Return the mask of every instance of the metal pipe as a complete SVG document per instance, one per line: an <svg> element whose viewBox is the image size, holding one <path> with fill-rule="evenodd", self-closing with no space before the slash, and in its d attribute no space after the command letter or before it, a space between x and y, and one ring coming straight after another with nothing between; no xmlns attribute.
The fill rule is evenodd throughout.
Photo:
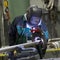
<svg viewBox="0 0 60 60"><path fill-rule="evenodd" d="M2 47L2 48L0 48L0 54L1 52L10 51L16 48L16 47L21 47L21 46L32 46L39 43L39 42L29 42L29 43L23 43L23 44L14 45L14 46L6 46L6 47ZM48 42L47 45L51 44L49 42L51 41L51 42L54 42L54 41L60 41L60 38L53 38L53 39L49 39L50 41ZM51 40L52 40L52 41Z"/></svg>
<svg viewBox="0 0 60 60"><path fill-rule="evenodd" d="M48 40L49 42L60 41L60 38L53 38Z"/></svg>
<svg viewBox="0 0 60 60"><path fill-rule="evenodd" d="M3 52L10 51L16 48L17 47L28 46L26 45L30 46L31 45L36 44L36 42L32 42L28 43L20 44L17 45L4 47L0 48L0 53Z"/></svg>

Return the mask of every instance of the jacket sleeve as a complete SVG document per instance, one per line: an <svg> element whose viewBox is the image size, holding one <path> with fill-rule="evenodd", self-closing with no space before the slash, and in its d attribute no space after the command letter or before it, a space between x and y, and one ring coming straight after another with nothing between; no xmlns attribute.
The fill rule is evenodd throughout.
<svg viewBox="0 0 60 60"><path fill-rule="evenodd" d="M48 30L46 25L42 20L41 27L41 28L43 32L46 39L47 41L49 39L49 35Z"/></svg>
<svg viewBox="0 0 60 60"><path fill-rule="evenodd" d="M9 43L10 47L12 44L13 46L16 39L16 25L15 27L16 23L15 25L16 21L16 18L15 18L11 25L9 27L9 32L8 30L9 38Z"/></svg>

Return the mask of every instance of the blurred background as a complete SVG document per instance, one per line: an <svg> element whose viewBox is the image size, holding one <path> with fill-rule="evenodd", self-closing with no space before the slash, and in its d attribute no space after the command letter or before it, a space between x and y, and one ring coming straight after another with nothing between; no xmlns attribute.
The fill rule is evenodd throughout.
<svg viewBox="0 0 60 60"><path fill-rule="evenodd" d="M60 0L49 0L49 3L48 0L19 0L17 1L17 0L0 0L0 44L2 44L2 45L8 45L8 27L10 23L12 23L12 22L16 16L20 16L20 15L23 15L26 11L29 6L31 6L31 5L37 5L38 7L42 8L43 11L43 19L46 22L46 25L48 26L48 30L49 30L49 36L50 38L59 38L60 37ZM49 10L49 9L51 9ZM50 10L52 10L50 11ZM3 41L4 41L4 42ZM1 45L0 45L1 46Z"/></svg>
<svg viewBox="0 0 60 60"><path fill-rule="evenodd" d="M12 22L16 16L19 16L24 14L29 6L33 5L37 5L38 7L42 8L43 12L43 16L42 17L46 24L48 28L49 34L49 38L51 39L56 38L60 38L60 0L0 0L0 47L4 46L8 46L9 45L8 42L8 30L9 26ZM60 48L60 41L58 44Z"/></svg>

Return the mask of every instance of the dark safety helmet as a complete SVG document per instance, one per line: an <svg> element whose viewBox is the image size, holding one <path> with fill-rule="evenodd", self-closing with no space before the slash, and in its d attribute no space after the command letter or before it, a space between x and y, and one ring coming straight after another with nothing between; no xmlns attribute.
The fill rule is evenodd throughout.
<svg viewBox="0 0 60 60"><path fill-rule="evenodd" d="M27 9L27 20L31 20L29 19L33 16L40 17L42 16L42 9L41 8L37 8L39 7L35 5L31 6Z"/></svg>

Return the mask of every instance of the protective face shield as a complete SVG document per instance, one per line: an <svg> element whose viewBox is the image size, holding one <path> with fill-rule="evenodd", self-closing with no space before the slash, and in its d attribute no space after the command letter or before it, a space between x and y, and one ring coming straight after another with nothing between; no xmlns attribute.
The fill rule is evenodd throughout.
<svg viewBox="0 0 60 60"><path fill-rule="evenodd" d="M40 21L40 18L35 16L32 16L30 20L30 24L34 25L38 25Z"/></svg>

